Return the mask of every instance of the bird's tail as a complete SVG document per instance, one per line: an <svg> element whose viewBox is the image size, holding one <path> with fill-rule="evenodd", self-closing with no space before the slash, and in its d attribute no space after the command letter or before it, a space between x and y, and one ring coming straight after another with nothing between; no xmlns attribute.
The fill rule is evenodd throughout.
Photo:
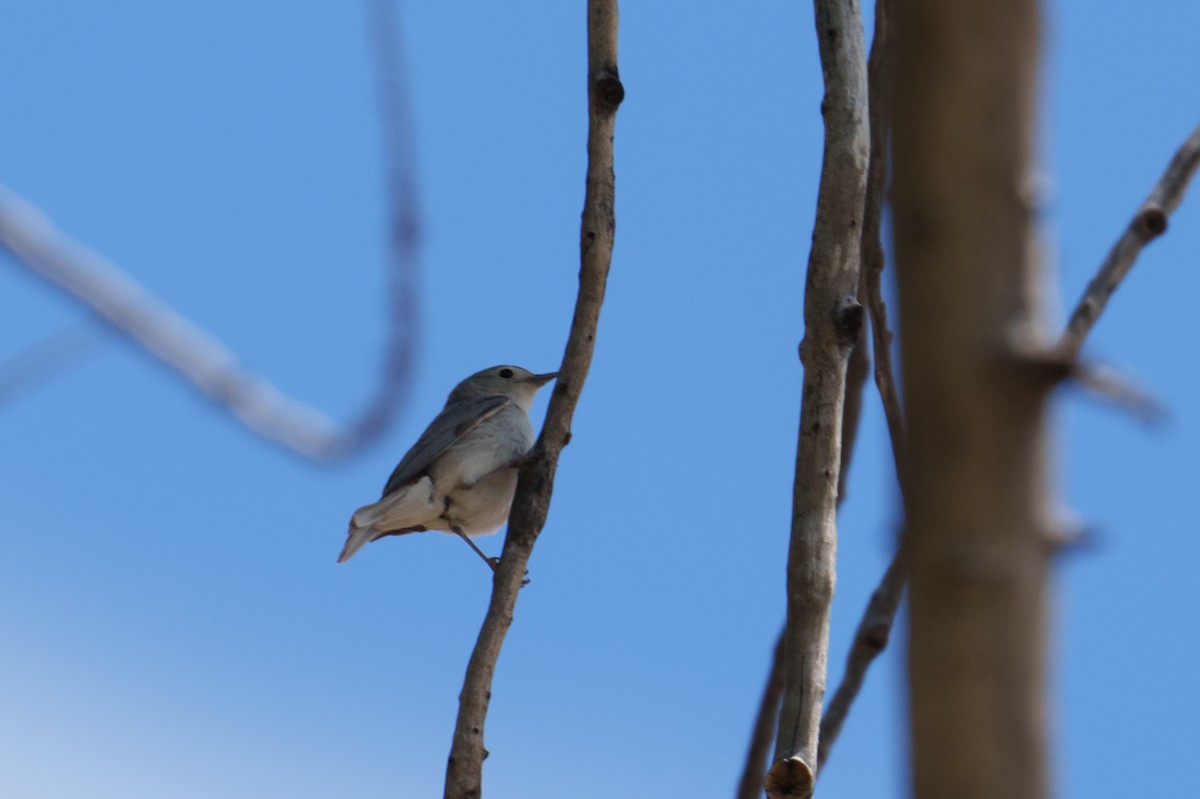
<svg viewBox="0 0 1200 799"><path fill-rule="evenodd" d="M382 533L376 524L382 514L382 502L362 507L355 512L350 521L347 540L337 562L342 563L349 559L366 544L381 537Z"/></svg>
<svg viewBox="0 0 1200 799"><path fill-rule="evenodd" d="M356 514L349 527L348 537L342 551L338 557L337 562L342 563L348 560L360 549L375 538L378 532L373 525L361 526L354 525L358 515Z"/></svg>
<svg viewBox="0 0 1200 799"><path fill-rule="evenodd" d="M423 522L429 515L429 510L432 499L432 484L429 477L425 476L415 483L401 488L377 502L360 508L355 512L350 521L347 541L338 559L339 563L345 562L366 544L385 536L425 530Z"/></svg>

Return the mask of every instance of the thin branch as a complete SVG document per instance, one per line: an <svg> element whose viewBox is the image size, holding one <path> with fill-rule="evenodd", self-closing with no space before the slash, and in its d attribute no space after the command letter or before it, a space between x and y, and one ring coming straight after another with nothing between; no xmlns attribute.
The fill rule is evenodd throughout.
<svg viewBox="0 0 1200 799"><path fill-rule="evenodd" d="M823 769L852 706L860 691L868 670L876 658L886 649L907 580L907 573L902 548L897 551L880 582L874 591L856 630L842 678L822 717L818 765Z"/></svg>
<svg viewBox="0 0 1200 799"><path fill-rule="evenodd" d="M881 231L888 167L890 81L894 64L891 25L892 0L878 0L875 9L875 26L868 66L870 139L870 161L865 192L861 247L863 296L869 311L873 339L876 385L882 401L899 479L903 487L901 472L905 442L902 412L893 372L890 348L892 337L881 287L881 277L885 262ZM898 550L874 593L856 631L841 681L822 715L819 740L818 767L823 768L872 662L886 647L906 580L901 554Z"/></svg>
<svg viewBox="0 0 1200 799"><path fill-rule="evenodd" d="M758 799L763 793L763 780L775 735L783 684L785 627L779 634L773 652L771 664L752 730L752 734L736 796L740 799ZM842 444L839 472L838 505L844 503L846 496L846 480L856 443L862 408L862 395L870 365L867 349L866 326L862 325L848 362L841 436ZM864 275L860 274L859 295L864 293Z"/></svg>
<svg viewBox="0 0 1200 799"><path fill-rule="evenodd" d="M763 791L763 776L774 739L783 686L785 628L780 634L773 650L772 661L760 701L742 774L735 799L760 799Z"/></svg>
<svg viewBox="0 0 1200 799"><path fill-rule="evenodd" d="M618 8L616 0L587 0L589 128L587 146L588 162L581 230L581 261L579 293L559 375L535 450L539 455L521 468L500 564L494 577L492 598L465 676L447 769L445 799L479 799L482 789L482 766L486 753L483 734L495 669L505 635L513 620L514 608L532 549L547 517L559 454L570 439L570 423L590 366L599 316L604 297L615 232L613 150L616 111L625 94L617 69Z"/></svg>
<svg viewBox="0 0 1200 799"><path fill-rule="evenodd" d="M1166 231L1169 217L1178 206L1191 179L1200 165L1200 127L1197 127L1178 150L1161 177L1110 251L1078 303L1057 346L1058 355L1069 361L1077 357L1087 336L1104 310L1110 297L1131 270L1142 248Z"/></svg>
<svg viewBox="0 0 1200 799"><path fill-rule="evenodd" d="M421 332L420 277L421 217L417 174L415 138L407 67L398 15L398 0L372 0L370 30L375 56L375 69L384 160L387 173L388 231L390 268L388 295L388 330L379 385L374 395L357 419L347 426L339 446L343 454L355 451L380 438L394 421L407 397L415 365Z"/></svg>
<svg viewBox="0 0 1200 799"><path fill-rule="evenodd" d="M836 539L836 509L847 360L863 320L862 307L852 298L858 283L860 234L868 156L866 63L861 18L856 0L815 0L815 20L826 91L821 107L825 124L825 145L815 224L808 265L804 306L805 335L799 349L804 372L787 578L787 625L785 639L784 691L773 764L764 782L771 799L808 796L813 786L817 765L817 737L826 676L830 606L835 583Z"/></svg>
<svg viewBox="0 0 1200 799"><path fill-rule="evenodd" d="M77 323L47 337L0 363L0 406L10 402L39 383L44 382L95 351L98 337L96 329L89 323Z"/></svg>
<svg viewBox="0 0 1200 799"><path fill-rule="evenodd" d="M839 506L846 501L850 461L855 448L862 415L863 394L867 378L871 370L871 359L868 344L868 325L861 324L848 360L844 393L841 441L842 454L838 480L837 499ZM866 293L866 272L860 272L857 295L861 302Z"/></svg>
<svg viewBox="0 0 1200 799"><path fill-rule="evenodd" d="M161 363L216 405L257 434L307 458L322 459L351 455L377 439L392 421L410 383L419 319L417 296L419 230L413 147L403 70L389 2L376 2L375 42L379 65L381 113L389 175L390 234L392 277L389 342L379 386L359 418L342 427L315 408L289 398L267 380L241 366L232 352L207 332L153 294L112 262L56 229L45 213L14 193L0 187L0 245L34 273L94 313L98 319Z"/></svg>

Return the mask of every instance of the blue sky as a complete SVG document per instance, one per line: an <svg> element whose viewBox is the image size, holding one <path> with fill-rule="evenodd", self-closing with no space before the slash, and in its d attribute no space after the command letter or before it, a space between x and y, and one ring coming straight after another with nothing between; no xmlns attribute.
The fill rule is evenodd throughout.
<svg viewBox="0 0 1200 799"><path fill-rule="evenodd" d="M464 667L488 598L489 575L460 542L435 534L383 541L336 566L350 511L375 497L391 469L461 376L497 362L556 368L574 303L585 130L583 4L407 4L403 12L424 214L423 333L416 380L401 420L384 441L352 462L316 466L253 438L145 356L98 327L89 357L0 408L0 520L0 795L29 798L438 796ZM783 575L800 379L801 296L821 149L820 76L807 3L623 4L620 64L627 95L617 122L617 246L594 364L494 686L484 784L490 796L575 797L732 795L783 604ZM386 331L383 171L364 13L356 3L38 3L10 7L0 28L0 182L42 207L66 232L109 257L286 391L339 419L351 419L372 391ZM1200 201L1189 199L1119 292L1087 347L1090 356L1128 371L1169 409L1171 421L1150 431L1102 403L1068 390L1056 405L1058 478L1064 503L1097 530L1095 546L1065 559L1056 577L1052 691L1056 780L1064 796L1189 794L1200 782L1189 762L1200 705L1193 620L1200 416L1195 412ZM1200 7L1185 0L1125 4L1064 1L1049 6L1045 108L1046 248L1061 317L1200 114L1194 38ZM835 681L852 628L889 555L897 508L881 415L871 394L843 515L831 661ZM900 648L881 658L820 783L828 797L903 796L906 776ZM0 274L0 359L81 322L87 315L5 258Z"/></svg>

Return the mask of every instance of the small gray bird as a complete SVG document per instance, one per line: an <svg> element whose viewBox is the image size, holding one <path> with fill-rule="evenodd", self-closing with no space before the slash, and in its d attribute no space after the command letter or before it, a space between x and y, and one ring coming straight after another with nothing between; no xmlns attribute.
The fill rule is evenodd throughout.
<svg viewBox="0 0 1200 799"><path fill-rule="evenodd" d="M503 525L508 518L517 480L517 466L536 441L528 414L537 390L559 373L534 374L517 366L499 365L475 373L455 386L442 410L394 469L379 501L357 509L350 522L348 538L337 562L345 562L367 543L382 537L429 530L452 532L463 538L491 567L496 565L467 536L491 532Z"/></svg>

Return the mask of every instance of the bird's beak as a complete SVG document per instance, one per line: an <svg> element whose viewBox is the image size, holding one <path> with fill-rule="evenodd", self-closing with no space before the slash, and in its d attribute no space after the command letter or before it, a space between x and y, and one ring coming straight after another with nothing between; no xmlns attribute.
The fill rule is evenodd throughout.
<svg viewBox="0 0 1200 799"><path fill-rule="evenodd" d="M539 387L558 377L559 372L549 372L551 373L535 374L526 378L526 381L538 387Z"/></svg>

